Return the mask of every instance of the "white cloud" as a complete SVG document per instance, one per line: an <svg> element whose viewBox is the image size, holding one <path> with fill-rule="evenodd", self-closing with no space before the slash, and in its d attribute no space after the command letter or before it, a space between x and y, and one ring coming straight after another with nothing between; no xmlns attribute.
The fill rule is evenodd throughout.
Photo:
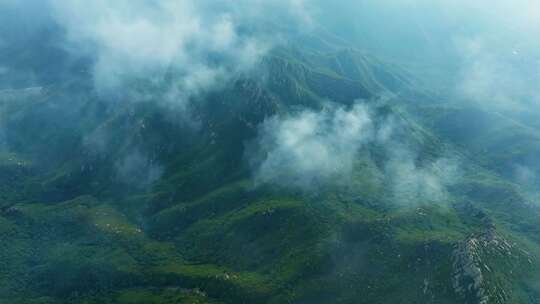
<svg viewBox="0 0 540 304"><path fill-rule="evenodd" d="M173 73L178 79L173 90L183 92L178 96L179 102L185 102L185 99L222 83L233 75L251 69L275 42L281 32L271 32L274 27L268 26L264 33L256 27L267 22L296 23L299 15L306 14L302 1L296 0L267 1L193 0L165 0L161 1L129 0L110 1L102 0L91 1L75 0L71 1L51 0L55 18L67 30L68 48L76 54L80 54L81 50L95 58L94 75L96 86L100 91L113 91L121 89L125 83L138 78L153 79L159 82L168 72ZM302 16L300 20L305 20L307 16ZM272 17L279 18L272 21Z"/></svg>
<svg viewBox="0 0 540 304"><path fill-rule="evenodd" d="M401 135L402 125L393 116L382 118L377 116L374 110L364 103L357 103L350 108L333 105L328 106L321 111L305 110L299 113L282 117L278 116L267 119L260 128L259 137L256 144L259 149L255 156L251 155L257 184L269 183L288 188L296 188L308 191L315 191L320 186L338 184L351 184L353 170L361 152L373 147L381 148L384 155L383 163L379 170L383 177L385 187L395 203L403 205L444 202L447 197L446 189L459 175L458 161L444 157L418 164L418 153L407 144L408 140Z"/></svg>
<svg viewBox="0 0 540 304"><path fill-rule="evenodd" d="M262 162L258 166L256 177L259 182L275 182L286 185L305 188L327 179L347 177L351 172L355 156L358 150L362 145L373 137L373 126L367 107L362 104L357 104L350 109L331 105L319 112L307 110L297 114L285 117L274 117L264 122L260 130L261 136L258 143L264 154Z"/></svg>
<svg viewBox="0 0 540 304"><path fill-rule="evenodd" d="M447 187L459 177L459 167L456 161L448 158L442 158L438 159L433 162L420 166L415 163L415 155L410 155L409 151L397 148L397 152L387 162L385 168L385 175L390 181L390 185L393 201L401 205L419 204L443 202L447 199Z"/></svg>

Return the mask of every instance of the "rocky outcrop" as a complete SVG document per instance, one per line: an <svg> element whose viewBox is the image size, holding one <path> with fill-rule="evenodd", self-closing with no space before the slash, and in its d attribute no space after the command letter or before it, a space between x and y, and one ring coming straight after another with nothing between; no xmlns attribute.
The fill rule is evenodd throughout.
<svg viewBox="0 0 540 304"><path fill-rule="evenodd" d="M489 299L483 287L484 279L480 263L481 259L479 256L479 249L478 247L480 242L476 237L471 237L462 243L457 245L453 252L452 260L453 258L453 273L452 280L454 291L472 303L487 304Z"/></svg>
<svg viewBox="0 0 540 304"><path fill-rule="evenodd" d="M464 299L465 303L476 304L500 304L507 303L509 299L510 291L506 288L495 281L491 282L489 278L492 273L498 271L505 272L507 268L497 269L500 267L512 267L512 263L516 261L532 263L531 258L527 252L518 248L516 244L509 241L497 232L493 225L488 225L484 232L470 236L464 241L456 245L452 257L453 266L452 281L454 291ZM507 262L497 265L490 265L490 261L495 259Z"/></svg>

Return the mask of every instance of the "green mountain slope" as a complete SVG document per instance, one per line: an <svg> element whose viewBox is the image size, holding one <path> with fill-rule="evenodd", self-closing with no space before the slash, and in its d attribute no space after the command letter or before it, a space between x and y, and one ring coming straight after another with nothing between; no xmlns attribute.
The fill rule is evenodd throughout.
<svg viewBox="0 0 540 304"><path fill-rule="evenodd" d="M137 91L153 96L151 100L132 103L112 104L76 80L31 90L0 91L0 117L4 132L0 137L6 148L0 154L0 303L401 303L535 303L540 299L538 259L540 253L539 212L526 191L517 185L507 168L520 159L535 156L538 146L536 131L503 116L454 104L438 103L429 107L413 101L435 98L422 90L401 69L356 50L337 47L321 51L321 40L312 48L285 48L276 50L260 63L264 76L242 75L227 85L198 98L191 109L189 122L156 102L165 94L160 87L142 81L132 85ZM364 148L355 159L349 183L326 183L308 191L271 184L256 184L248 157L262 122L273 115L284 116L304 108L322 110L330 100L348 107L360 99L371 106L376 117L392 117L400 127L401 140L418 152L413 161L420 169L439 158L450 157L461 162L461 176L449 185L446 195L433 199L393 192L385 174L387 151L375 144ZM507 144L518 137L519 144Z"/></svg>

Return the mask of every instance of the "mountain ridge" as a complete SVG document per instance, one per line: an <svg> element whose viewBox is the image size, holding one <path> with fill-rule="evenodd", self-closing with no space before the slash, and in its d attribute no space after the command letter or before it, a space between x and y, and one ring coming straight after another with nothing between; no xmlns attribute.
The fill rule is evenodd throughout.
<svg viewBox="0 0 540 304"><path fill-rule="evenodd" d="M492 141L477 146L460 142L465 134L479 140L466 124L478 123L467 118L470 108L462 108L448 122L444 105L425 110L413 100L431 98L401 72L360 51L349 49L320 54L295 48L283 48L263 59L262 77L243 75L218 89L194 98L187 123L171 108L154 100L167 93L149 84L135 81L132 89L153 96L150 100L113 104L85 88L87 79L47 88L29 97L23 91L0 97L0 114L8 151L0 153L2 191L0 201L0 262L0 303L394 303L533 303L540 295L535 285L536 262L540 249L534 234L538 223L536 207L529 205L514 180L496 167L502 162L495 154L478 155L483 149L497 150ZM365 104L378 131L390 120L397 126L390 146L375 140L355 151L351 176L344 182L332 180L305 190L274 183L255 183L248 150L262 133L260 125L272 117L294 119L328 109L330 117L350 112L356 103ZM419 170L421 183L442 171L437 160L448 158L460 163L461 176L439 196L424 193L425 187L405 184L406 192L392 188L404 175L387 176L389 160ZM503 255L490 252L495 243L508 244ZM533 135L524 138L523 151L537 138ZM406 156L391 156L406 147ZM515 136L516 128L511 127L508 136Z"/></svg>

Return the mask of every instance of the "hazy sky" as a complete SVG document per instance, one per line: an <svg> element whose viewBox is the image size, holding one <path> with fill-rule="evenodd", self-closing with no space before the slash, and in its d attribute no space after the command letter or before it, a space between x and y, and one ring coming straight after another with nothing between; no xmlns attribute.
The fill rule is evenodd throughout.
<svg viewBox="0 0 540 304"><path fill-rule="evenodd" d="M248 70L274 46L282 43L294 32L316 32L318 25L327 28L359 48L368 50L388 60L412 66L443 70L440 74L445 87L451 86L454 92L478 102L488 99L502 109L523 107L524 103L537 102L540 77L540 45L537 38L540 33L540 2L532 0L478 0L474 1L456 0L431 1L427 0L338 0L334 1L312 0L198 0L165 0L159 1L141 0L97 1L65 0L3 0L0 4L0 47L12 44L16 40L54 24L66 35L57 44L75 56L86 55L94 59L92 70L97 89L114 90L130 77L162 77L164 69L174 66L183 77L179 87L170 89L183 92L183 99L220 83L229 75ZM9 67L0 60L0 73L6 74Z"/></svg>

